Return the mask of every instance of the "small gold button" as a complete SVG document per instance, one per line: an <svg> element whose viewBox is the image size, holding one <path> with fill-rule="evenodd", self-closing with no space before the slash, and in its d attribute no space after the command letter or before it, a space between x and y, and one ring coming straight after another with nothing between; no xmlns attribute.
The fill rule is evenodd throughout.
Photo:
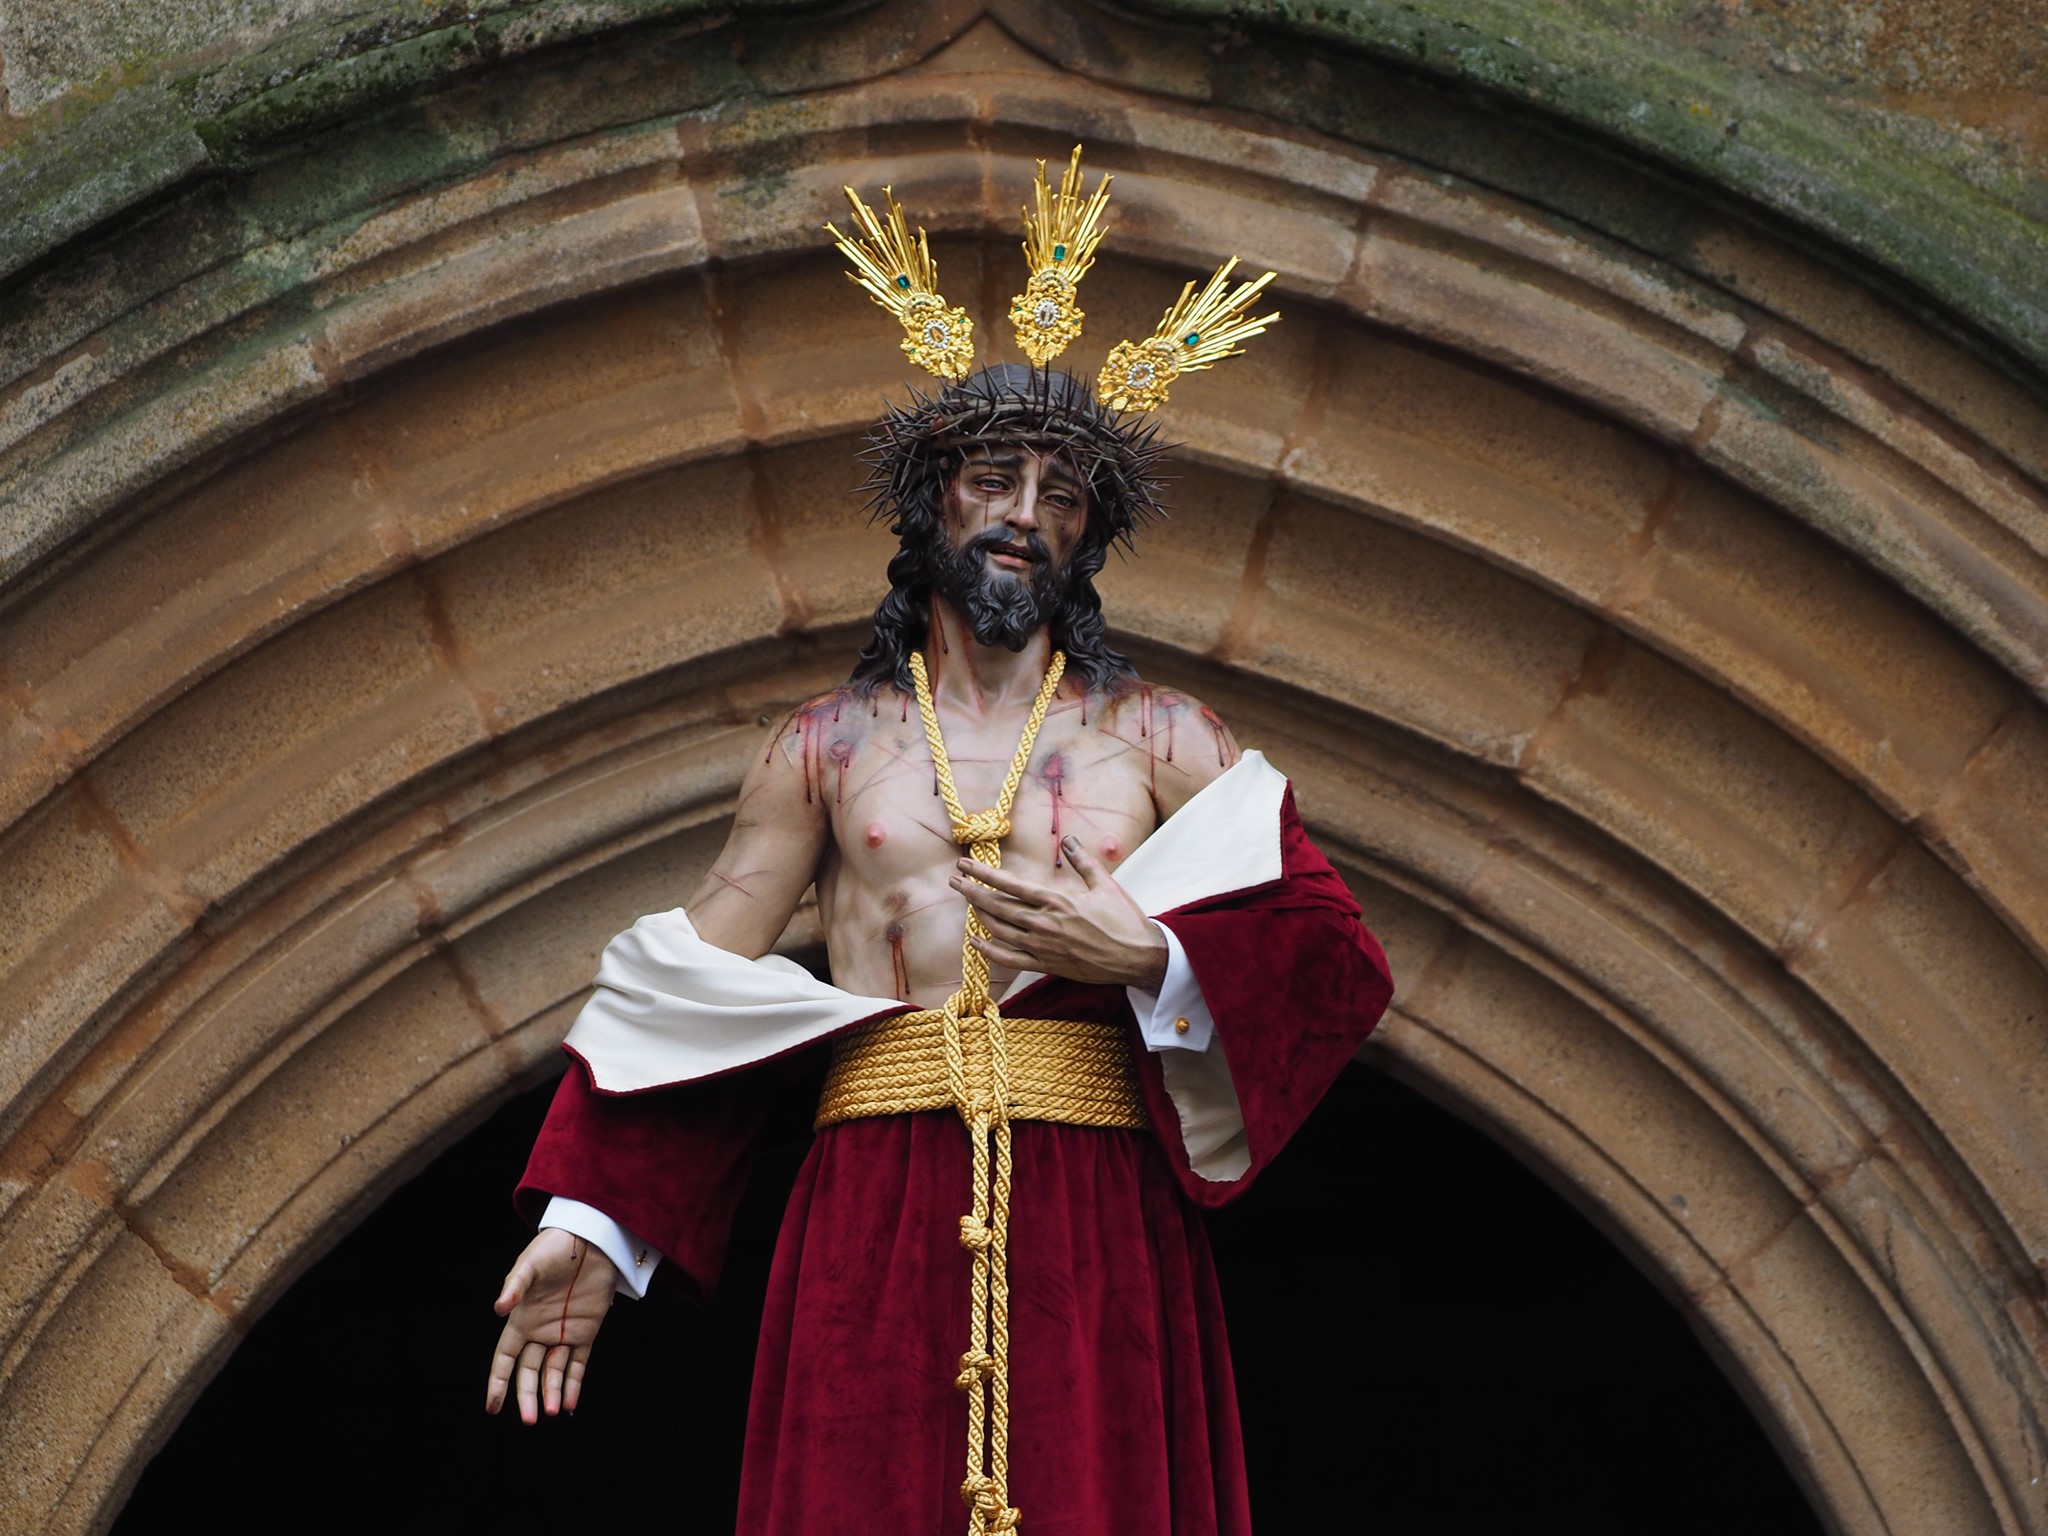
<svg viewBox="0 0 2048 1536"><path fill-rule="evenodd" d="M1180 1017L1175 1020L1174 1028L1176 1032L1183 1035L1189 1032L1191 1027L1190 1022L1186 1017Z"/></svg>
<svg viewBox="0 0 2048 1536"><path fill-rule="evenodd" d="M636 1256L635 1260L636 1268L644 1267L647 1260L647 1250L642 1248Z"/></svg>

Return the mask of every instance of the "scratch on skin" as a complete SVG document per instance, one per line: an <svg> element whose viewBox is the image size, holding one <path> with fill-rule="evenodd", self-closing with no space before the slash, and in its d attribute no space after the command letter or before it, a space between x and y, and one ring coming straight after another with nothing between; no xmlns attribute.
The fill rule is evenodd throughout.
<svg viewBox="0 0 2048 1536"><path fill-rule="evenodd" d="M893 914L892 925L899 926L907 919L925 911L946 907L952 897L937 898L911 906L906 895L900 892L892 892L884 901Z"/></svg>
<svg viewBox="0 0 2048 1536"><path fill-rule="evenodd" d="M949 847L956 846L952 837L950 823L935 824L913 817L913 824L929 833L936 839Z"/></svg>
<svg viewBox="0 0 2048 1536"><path fill-rule="evenodd" d="M900 739L893 747L887 741L871 738L861 745L870 764L867 776L854 786L853 793L857 800L878 786L909 773L922 772L924 765L908 757L908 744ZM883 760L878 763L871 761L877 758Z"/></svg>
<svg viewBox="0 0 2048 1536"><path fill-rule="evenodd" d="M567 1345L567 1326L576 1283L580 1278L589 1249L582 1238L574 1238L575 1265L564 1297L558 1335L558 1344Z"/></svg>
<svg viewBox="0 0 2048 1536"><path fill-rule="evenodd" d="M752 892L738 880L727 876L714 868L710 871L711 876L732 890L749 899L753 899Z"/></svg>

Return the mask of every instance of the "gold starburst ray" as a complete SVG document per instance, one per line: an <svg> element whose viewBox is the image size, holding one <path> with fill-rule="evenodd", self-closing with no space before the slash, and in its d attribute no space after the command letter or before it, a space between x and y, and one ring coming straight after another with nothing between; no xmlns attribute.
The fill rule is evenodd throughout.
<svg viewBox="0 0 2048 1536"><path fill-rule="evenodd" d="M1076 145L1056 194L1047 181L1045 160L1038 161L1033 206L1024 209L1025 238L1022 247L1028 268L1033 272L1056 266L1076 284L1085 275L1102 238L1101 219L1107 207L1112 176L1104 175L1091 195L1081 197L1083 178L1081 168L1082 146Z"/></svg>
<svg viewBox="0 0 2048 1536"><path fill-rule="evenodd" d="M1013 298L1010 316L1019 346L1036 366L1044 366L1080 337L1084 315L1077 304L1077 289L1103 236L1101 224L1113 178L1104 175L1090 195L1082 197L1081 145L1076 145L1056 193L1047 181L1045 160L1038 161L1033 205L1022 209L1025 233L1022 248L1031 277L1024 292Z"/></svg>
<svg viewBox="0 0 2048 1536"><path fill-rule="evenodd" d="M937 267L929 253L926 232L920 227L913 241L903 211L887 186L883 190L885 217L878 217L850 185L845 189L857 235L849 237L829 222L824 226L853 268L847 276L900 321L906 334L900 346L912 362L939 377L956 381L965 377L973 361L972 321L963 309L947 306L937 287Z"/></svg>
<svg viewBox="0 0 2048 1536"><path fill-rule="evenodd" d="M1098 396L1115 409L1156 410L1166 402L1171 385L1181 374L1208 369L1227 357L1242 353L1242 342L1261 333L1281 318L1277 312L1254 318L1245 313L1277 275L1271 271L1231 288L1228 283L1238 261L1234 256L1225 262L1197 293L1192 280L1184 287L1178 300L1166 312L1153 335L1142 342L1122 341L1110 352L1098 380Z"/></svg>

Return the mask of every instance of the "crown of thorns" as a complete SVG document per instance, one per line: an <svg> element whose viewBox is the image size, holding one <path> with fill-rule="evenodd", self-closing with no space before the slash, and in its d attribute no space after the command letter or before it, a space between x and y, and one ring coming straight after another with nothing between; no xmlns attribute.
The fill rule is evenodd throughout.
<svg viewBox="0 0 2048 1536"><path fill-rule="evenodd" d="M896 517L954 458L971 453L977 445L1022 444L1066 456L1089 486L1093 522L1105 541L1129 542L1137 527L1163 514L1155 469L1166 448L1158 441L1156 424L1104 409L1079 380L1049 369L1009 364L986 368L931 395L912 386L908 403L889 406L869 437L867 495L871 516Z"/></svg>
<svg viewBox="0 0 2048 1536"><path fill-rule="evenodd" d="M1033 204L1022 209L1029 280L1008 311L1014 335L1033 367L995 366L969 376L974 356L973 324L964 310L946 305L923 227L912 238L902 209L886 186L880 216L847 186L855 235L825 226L853 268L848 277L903 325L902 350L911 361L948 383L934 396L913 389L910 404L890 407L871 438L870 508L878 517L897 509L943 456L981 443L1025 442L1065 451L1085 476L1111 537L1127 541L1137 525L1160 512L1152 469L1161 452L1154 427L1131 416L1163 407L1174 380L1243 352L1241 343L1279 320L1277 312L1251 318L1247 312L1276 274L1231 284L1238 258L1228 258L1199 290L1189 281L1148 338L1117 342L1097 376L1095 390L1046 366L1080 336L1084 319L1077 292L1101 242L1111 176L1084 197L1080 145L1076 146L1056 192L1038 161Z"/></svg>

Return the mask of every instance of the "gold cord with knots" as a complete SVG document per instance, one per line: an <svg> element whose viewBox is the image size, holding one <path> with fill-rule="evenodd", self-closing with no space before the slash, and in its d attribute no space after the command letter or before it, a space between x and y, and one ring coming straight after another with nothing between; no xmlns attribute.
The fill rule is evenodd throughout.
<svg viewBox="0 0 2048 1536"><path fill-rule="evenodd" d="M962 987L943 1005L946 1069L953 1103L970 1133L973 1162L972 1210L960 1220L962 1246L972 1252L970 1340L956 1383L969 1395L967 1476L961 1492L970 1509L970 1536L1015 1531L1022 1514L1008 1502L1009 1310L1007 1267L1008 1220L1012 1177L1011 1087L1007 1045L1001 1013L989 990L990 966L972 940L990 938L977 909L969 904L962 961ZM1038 734L1065 667L1064 653L1054 650L994 808L969 814L961 806L937 717L922 653L912 651L909 661L922 721L953 837L984 865L1000 867L1000 841L1011 829L1009 815ZM968 1020L978 1021L986 1033L989 1089L984 1095L971 1089L961 1027Z"/></svg>
<svg viewBox="0 0 2048 1536"><path fill-rule="evenodd" d="M988 964L970 942L963 949L963 986L940 1008L893 1015L838 1037L814 1122L819 1129L862 1117L949 1110L959 1114L971 1134L974 1159L973 1211L961 1221L961 1242L973 1256L971 1338L955 1384L970 1394L969 1466L962 1492L971 1510L969 1536L1016 1530L1021 1516L1008 1502L1008 1221L1011 1186L1011 1124L1021 1120L1142 1131L1150 1125L1125 1026L1111 1022L1004 1017L990 995ZM986 863L996 865L1012 805L1064 666L1057 653L1024 730L997 807L969 816L959 803L921 656L912 655L911 666L938 784L955 838ZM969 937L988 931L970 906Z"/></svg>

